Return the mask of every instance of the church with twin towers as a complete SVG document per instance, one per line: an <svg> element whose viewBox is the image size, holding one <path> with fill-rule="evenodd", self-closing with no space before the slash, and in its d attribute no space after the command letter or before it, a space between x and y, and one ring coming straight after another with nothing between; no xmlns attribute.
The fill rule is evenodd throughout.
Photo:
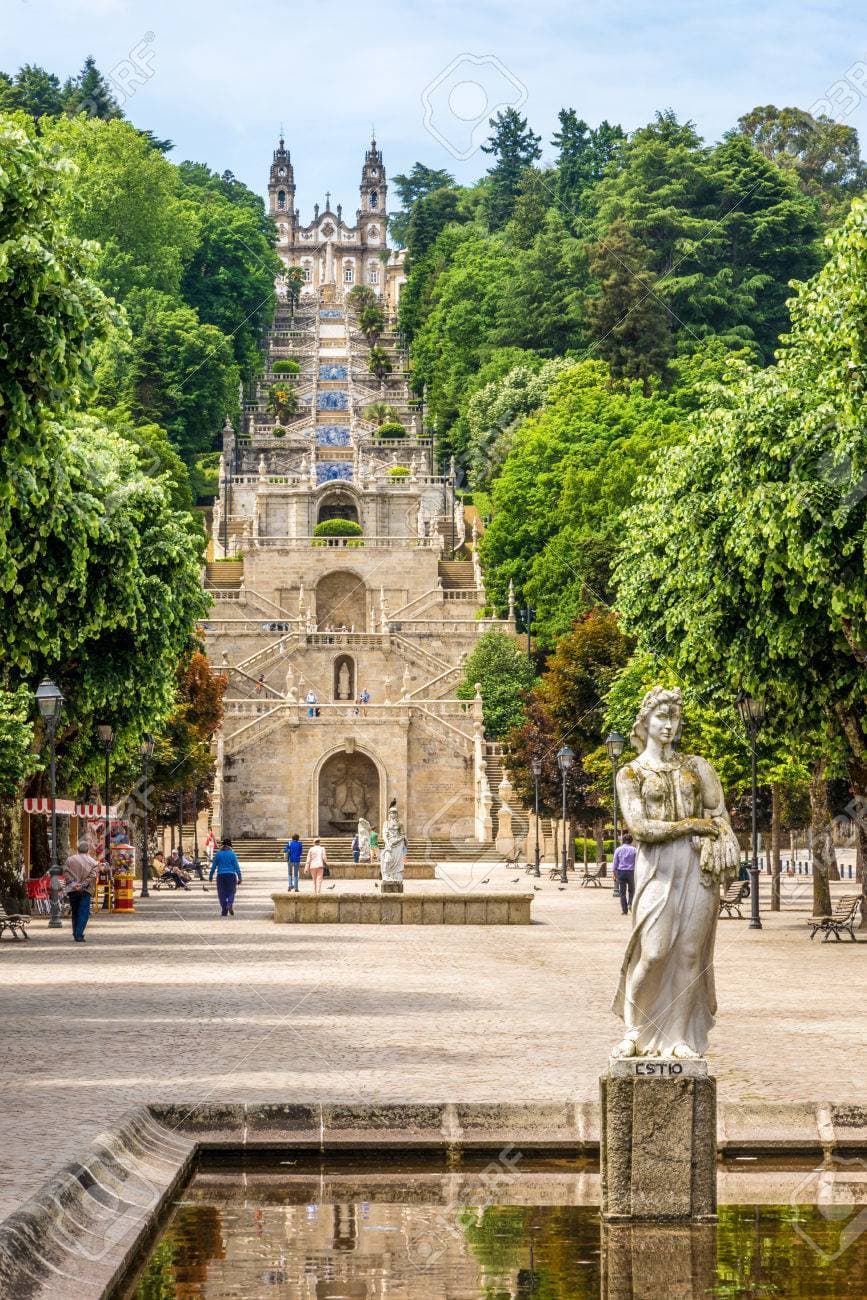
<svg viewBox="0 0 867 1300"><path fill-rule="evenodd" d="M314 203L312 220L304 225L296 201L296 184L291 156L281 135L271 163L268 185L268 208L277 230L277 251L287 268L298 267L303 272L305 288L313 292L327 284L336 284L346 291L359 284L368 285L392 310L396 309L404 276L402 251L391 252L387 244L387 180L382 153L372 138L363 160L359 190L359 203L352 222L344 214L342 203L332 208L330 191L326 193L324 207Z"/></svg>
<svg viewBox="0 0 867 1300"><path fill-rule="evenodd" d="M373 139L363 156L358 206L351 221L329 193L308 222L301 221L291 155L282 137L270 163L267 201L285 271L278 278L276 311L263 347L261 373L245 392L241 424L224 427L218 493L214 501L205 582L213 604L200 629L210 662L226 679L223 723L217 740L213 819L215 831L239 840L246 856L276 856L290 834L317 835L345 851L361 817L380 830L393 798L411 839L411 850L424 858L492 852L522 828L520 814L510 812L500 749L484 736L482 698L459 698L466 658L488 628L514 635L514 617L489 617L477 545L479 521L455 492L454 475L438 461L395 322L403 274L402 252L387 249L387 178L382 154ZM359 286L378 296L383 311L372 327ZM289 294L286 276L296 267L302 275L301 294Z"/></svg>

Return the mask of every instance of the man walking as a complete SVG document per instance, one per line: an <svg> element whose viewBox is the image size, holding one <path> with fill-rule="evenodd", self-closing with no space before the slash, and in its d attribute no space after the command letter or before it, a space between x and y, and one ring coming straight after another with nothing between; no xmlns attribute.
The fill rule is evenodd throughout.
<svg viewBox="0 0 867 1300"><path fill-rule="evenodd" d="M99 873L99 862L91 856L87 839L83 838L78 841L77 852L67 858L64 871L66 894L70 906L73 938L75 942L85 942L84 934L90 914L92 899Z"/></svg>
<svg viewBox="0 0 867 1300"><path fill-rule="evenodd" d="M209 878L213 880L215 873L217 878L216 884L218 897L222 911L222 916L230 915L234 916L234 904L236 889L242 879L240 865L229 838L224 838L221 843L221 847L214 855Z"/></svg>
<svg viewBox="0 0 867 1300"><path fill-rule="evenodd" d="M631 909L634 893L634 882L636 853L631 834L625 832L622 837L622 842L615 852L613 862L613 871L615 879L619 884L619 892L622 914L627 914Z"/></svg>
<svg viewBox="0 0 867 1300"><path fill-rule="evenodd" d="M288 869L288 892L299 892L299 871L303 848L303 844L299 836L296 832L284 847L284 853L286 857Z"/></svg>

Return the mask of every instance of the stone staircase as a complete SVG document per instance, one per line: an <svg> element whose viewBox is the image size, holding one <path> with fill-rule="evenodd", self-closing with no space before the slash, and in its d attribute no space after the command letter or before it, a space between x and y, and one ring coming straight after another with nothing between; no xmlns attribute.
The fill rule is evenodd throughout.
<svg viewBox="0 0 867 1300"><path fill-rule="evenodd" d="M242 584L244 568L242 559L215 562L209 561L206 566L206 585L218 591L237 591Z"/></svg>
<svg viewBox="0 0 867 1300"><path fill-rule="evenodd" d="M475 580L472 560L439 560L438 571L444 590L467 589L475 589Z"/></svg>
<svg viewBox="0 0 867 1300"><path fill-rule="evenodd" d="M473 841L456 841L443 837L433 839L409 838L407 863L479 861L497 863L503 860L492 844L480 844ZM234 839L233 843L242 865L246 861L272 861L281 859L284 845L290 836L288 832L285 839ZM322 837L321 842L325 847L330 861L335 864L351 863L352 859L351 847L352 835L337 837ZM306 850L312 841L312 837L301 831Z"/></svg>

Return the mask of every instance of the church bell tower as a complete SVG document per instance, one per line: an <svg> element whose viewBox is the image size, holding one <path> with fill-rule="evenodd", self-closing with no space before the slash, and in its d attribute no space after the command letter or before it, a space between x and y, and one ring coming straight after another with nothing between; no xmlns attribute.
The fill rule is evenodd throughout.
<svg viewBox="0 0 867 1300"><path fill-rule="evenodd" d="M278 249L282 246L294 243L297 218L295 206L295 188L294 173L289 152L285 147L285 142L281 133L278 146L274 153L270 171L268 187L269 201L269 212L278 228Z"/></svg>
<svg viewBox="0 0 867 1300"><path fill-rule="evenodd" d="M387 195L386 177L381 150L377 150L376 140L372 139L364 159L360 189L360 207L358 211L358 222L362 243L385 248L386 241L387 215L386 205Z"/></svg>

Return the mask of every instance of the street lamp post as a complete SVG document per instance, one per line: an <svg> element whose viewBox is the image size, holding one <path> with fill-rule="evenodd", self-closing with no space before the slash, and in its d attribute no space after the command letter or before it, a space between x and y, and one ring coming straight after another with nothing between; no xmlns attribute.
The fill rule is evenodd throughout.
<svg viewBox="0 0 867 1300"><path fill-rule="evenodd" d="M567 784L568 774L573 764L574 752L569 746L564 746L557 752L557 762L561 773L562 783L562 811L563 837L561 871L560 879L562 884L568 884L567 868L568 862L566 834L567 800Z"/></svg>
<svg viewBox="0 0 867 1300"><path fill-rule="evenodd" d="M750 892L751 914L749 929L762 929L759 907L759 877L757 811L757 766L756 741L765 716L765 704L763 699L750 696L741 690L737 696L736 705L750 742L751 770L751 839Z"/></svg>
<svg viewBox="0 0 867 1300"><path fill-rule="evenodd" d="M45 677L36 690L37 707L48 731L50 752L51 843L50 880L50 911L49 928L63 928L60 913L60 884L61 868L58 860L57 849L56 772L56 729L62 709L64 698L59 688L49 679Z"/></svg>
<svg viewBox="0 0 867 1300"><path fill-rule="evenodd" d="M142 859L142 880L140 897L149 897L149 831L148 818L149 796L149 765L154 749L154 737L149 733L145 733L141 743L140 750L143 762L143 836Z"/></svg>
<svg viewBox="0 0 867 1300"><path fill-rule="evenodd" d="M605 746L612 766L612 797L613 819L613 852L616 853L618 845L618 809L616 783L617 763L619 758L622 754L626 742L624 737L617 731L612 731L606 739ZM617 880L614 879L614 893L619 893Z"/></svg>
<svg viewBox="0 0 867 1300"><path fill-rule="evenodd" d="M104 907L109 907L109 898L111 871L110 848L110 757L113 746L113 728L111 724L98 724L97 729L99 740L105 756L105 778L104 797L105 801L104 816L104 861L107 885L105 897Z"/></svg>
<svg viewBox="0 0 867 1300"><path fill-rule="evenodd" d="M539 781L542 771L542 760L535 756L531 762L534 781L535 836L534 864L533 877L540 878L540 854L539 831Z"/></svg>

